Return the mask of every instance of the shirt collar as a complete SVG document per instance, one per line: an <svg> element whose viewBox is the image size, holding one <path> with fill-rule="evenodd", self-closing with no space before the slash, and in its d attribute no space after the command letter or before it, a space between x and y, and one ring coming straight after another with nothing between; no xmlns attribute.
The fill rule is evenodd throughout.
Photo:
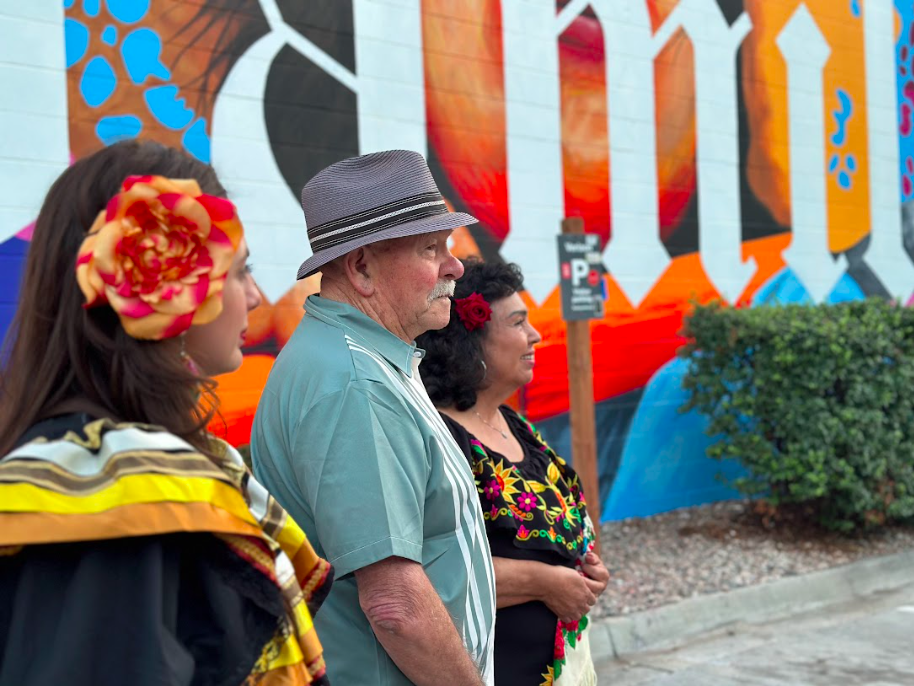
<svg viewBox="0 0 914 686"><path fill-rule="evenodd" d="M343 330L383 357L399 370L412 378L414 360L418 362L424 357L425 351L417 347L415 343L406 343L369 316L348 304L313 295L307 298L305 305L306 316L312 316L319 320Z"/></svg>

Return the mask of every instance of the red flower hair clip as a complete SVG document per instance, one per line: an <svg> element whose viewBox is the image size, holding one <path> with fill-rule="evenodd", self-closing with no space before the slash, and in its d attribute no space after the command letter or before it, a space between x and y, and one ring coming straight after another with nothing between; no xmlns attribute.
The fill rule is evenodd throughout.
<svg viewBox="0 0 914 686"><path fill-rule="evenodd" d="M79 249L76 268L78 284L86 299L85 307L108 305L117 313L126 332L136 339L159 340L177 336L194 324L204 324L214 320L222 310L222 292L227 273L243 236L243 230L234 206L230 201L202 193L196 181L171 179L158 176L132 176L123 183L121 190L98 216Z"/></svg>
<svg viewBox="0 0 914 686"><path fill-rule="evenodd" d="M454 301L457 314L463 324L468 331L473 331L477 329L481 329L491 318L492 311L490 306L482 296L474 292L468 296Z"/></svg>

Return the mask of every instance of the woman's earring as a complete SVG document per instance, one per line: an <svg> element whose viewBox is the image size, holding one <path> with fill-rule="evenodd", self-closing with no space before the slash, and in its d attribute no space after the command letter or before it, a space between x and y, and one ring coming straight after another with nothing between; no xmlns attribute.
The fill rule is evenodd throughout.
<svg viewBox="0 0 914 686"><path fill-rule="evenodd" d="M179 338L180 342L179 356L184 364L190 371L196 375L200 374L199 370L195 363L186 350L186 334L181 334Z"/></svg>
<svg viewBox="0 0 914 686"><path fill-rule="evenodd" d="M483 369L484 373L482 380L483 381L486 379L487 375L487 366L484 360L480 360L480 363Z"/></svg>

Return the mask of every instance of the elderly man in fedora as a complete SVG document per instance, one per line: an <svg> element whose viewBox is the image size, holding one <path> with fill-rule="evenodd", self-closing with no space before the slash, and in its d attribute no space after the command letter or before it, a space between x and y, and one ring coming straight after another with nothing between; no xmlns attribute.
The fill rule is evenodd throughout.
<svg viewBox="0 0 914 686"><path fill-rule="evenodd" d="M322 271L321 294L307 298L304 318L276 360L257 411L252 434L254 472L305 530L319 554L331 562L338 577L316 621L324 645L329 677L333 683L360 685L441 684L465 686L491 683L495 606L494 572L470 467L427 396L418 372L423 353L413 342L418 334L447 325L455 280L463 274L462 264L449 252L447 241L454 228L477 221L469 215L449 211L421 154L405 151L387 151L344 160L322 170L301 191L312 256L299 268L298 279Z"/></svg>

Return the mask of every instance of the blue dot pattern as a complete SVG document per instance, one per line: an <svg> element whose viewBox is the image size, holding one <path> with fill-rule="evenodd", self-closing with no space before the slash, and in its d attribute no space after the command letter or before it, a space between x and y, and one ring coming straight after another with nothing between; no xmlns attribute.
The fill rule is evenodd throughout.
<svg viewBox="0 0 914 686"><path fill-rule="evenodd" d="M129 25L141 21L150 11L151 0L105 0L105 8L112 21L106 24L99 37L107 45L117 47L130 81L135 85L145 87L144 100L151 115L166 128L183 132L182 145L188 153L209 164L211 152L211 142L207 132L208 122L196 114L181 94L179 86L171 82L172 74L161 59L163 44L158 32L146 27L121 30L119 25ZM90 54L91 30L86 24L74 18L67 18L65 22L66 67L74 67L88 56L89 60L80 78L79 91L87 105L95 109L108 102L119 85L112 65L104 55ZM136 112L114 112L97 121L95 132L99 139L107 145L119 140L139 136L143 129L143 122ZM102 10L101 0L82 0L82 10L90 17L97 17ZM62 0L67 10L76 4L76 0Z"/></svg>
<svg viewBox="0 0 914 686"><path fill-rule="evenodd" d="M116 88L116 78L113 70L107 59L101 55L92 58L86 66L79 86L82 97L89 106L95 108L105 103L113 93Z"/></svg>
<svg viewBox="0 0 914 686"><path fill-rule="evenodd" d="M114 18L123 23L130 24L138 22L149 12L150 0L106 0L108 11Z"/></svg>
<svg viewBox="0 0 914 686"><path fill-rule="evenodd" d="M204 119L198 118L187 130L183 136L182 143L185 149L191 154L206 163L210 163L210 140L206 132L206 123Z"/></svg>
<svg viewBox="0 0 914 686"><path fill-rule="evenodd" d="M65 42L65 51L67 68L71 67L80 61L85 55L88 48L90 34L88 29L83 23L67 17L64 24Z"/></svg>
<svg viewBox="0 0 914 686"><path fill-rule="evenodd" d="M102 118L96 125L96 135L106 146L121 140L134 138L139 135L142 129L142 121L137 117L133 115L123 115L121 116L110 116Z"/></svg>
<svg viewBox="0 0 914 686"><path fill-rule="evenodd" d="M142 28L133 31L125 37L121 45L121 54L129 76L134 84L144 84L150 75L162 80L170 79L170 72L160 60L162 45L161 39L152 29Z"/></svg>
<svg viewBox="0 0 914 686"><path fill-rule="evenodd" d="M832 111L832 116L835 120L836 128L829 141L840 150L831 155L828 166L828 173L835 176L838 185L842 190L849 191L853 184L853 176L857 169L856 158L851 154L845 153L842 149L846 145L848 136L847 125L853 114L854 109L852 99L844 89L837 89L836 94L838 101L838 107Z"/></svg>
<svg viewBox="0 0 914 686"><path fill-rule="evenodd" d="M150 111L156 119L169 129L176 130L182 129L190 123L194 115L193 111L187 108L184 100L178 97L179 90L177 86L171 85L149 88L144 94L144 98Z"/></svg>

